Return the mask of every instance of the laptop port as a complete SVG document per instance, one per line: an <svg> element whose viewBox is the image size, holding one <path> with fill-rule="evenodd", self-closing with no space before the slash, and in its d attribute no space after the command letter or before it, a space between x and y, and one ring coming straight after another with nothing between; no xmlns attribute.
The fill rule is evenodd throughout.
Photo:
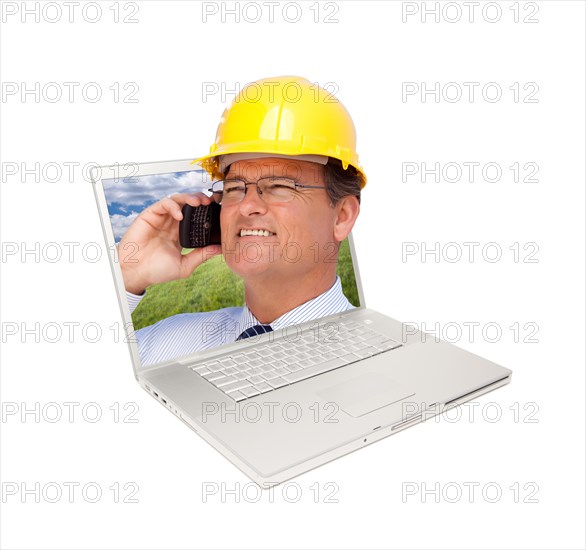
<svg viewBox="0 0 586 550"><path fill-rule="evenodd" d="M395 430L404 427L412 425L419 423L422 419L422 415L420 414L416 416L408 419L393 426L392 426L391 430Z"/></svg>
<svg viewBox="0 0 586 550"><path fill-rule="evenodd" d="M161 401L165 404L167 404L167 403L166 399L162 398L161 397Z"/></svg>

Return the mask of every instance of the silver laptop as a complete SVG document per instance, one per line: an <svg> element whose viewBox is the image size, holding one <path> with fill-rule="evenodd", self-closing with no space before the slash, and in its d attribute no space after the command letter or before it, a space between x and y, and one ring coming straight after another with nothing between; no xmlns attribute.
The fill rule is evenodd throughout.
<svg viewBox="0 0 586 550"><path fill-rule="evenodd" d="M127 337L135 376L140 385L169 411L183 421L261 487L268 488L420 422L510 382L512 371L368 308L364 301L352 235L343 245L337 268L344 294L354 307L344 312L241 340L233 339L220 345L157 363L148 363L141 347L141 329L173 315L243 306L243 295L221 255L196 268L188 287L166 283L152 286L132 314L117 256L111 255L111 264ZM210 187L206 174L186 160L153 163L104 166L93 170L94 189L107 246L113 250L138 212L172 193L204 191ZM198 284L205 284L206 301L199 299ZM206 265L207 277L198 277L198 271Z"/></svg>

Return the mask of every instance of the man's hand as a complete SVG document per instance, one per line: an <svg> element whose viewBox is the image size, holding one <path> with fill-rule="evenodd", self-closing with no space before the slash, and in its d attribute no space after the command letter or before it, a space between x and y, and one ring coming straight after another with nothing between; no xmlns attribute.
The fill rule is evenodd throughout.
<svg viewBox="0 0 586 550"><path fill-rule="evenodd" d="M178 237L179 223L183 217L181 210L185 203L195 206L211 204L212 199L201 192L193 194L180 194L160 200L147 208L134 220L119 243L118 254L126 290L135 294L142 294L147 287L154 284L187 277L202 263L213 256L221 253L221 245L213 245L197 249L186 255L182 255Z"/></svg>

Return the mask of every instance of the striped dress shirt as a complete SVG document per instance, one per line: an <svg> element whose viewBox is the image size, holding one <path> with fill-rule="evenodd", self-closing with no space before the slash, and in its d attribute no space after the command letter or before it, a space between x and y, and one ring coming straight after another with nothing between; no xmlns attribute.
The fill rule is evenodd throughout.
<svg viewBox="0 0 586 550"><path fill-rule="evenodd" d="M136 331L135 335L142 366L145 366L171 360L235 341L241 333L252 326L261 324L246 305L242 307L231 307L209 312L177 314ZM340 277L336 277L336 281L330 289L284 314L269 324L275 330L345 311L354 307L343 294ZM131 313L145 295L139 296L126 292Z"/></svg>

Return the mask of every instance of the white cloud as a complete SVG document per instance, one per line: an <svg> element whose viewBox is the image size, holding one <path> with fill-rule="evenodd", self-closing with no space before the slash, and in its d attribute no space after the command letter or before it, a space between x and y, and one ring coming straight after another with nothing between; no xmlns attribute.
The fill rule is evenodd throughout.
<svg viewBox="0 0 586 550"><path fill-rule="evenodd" d="M115 241L118 242L131 224L138 215L138 212L132 211L129 215L125 216L119 214L115 214L109 217L112 225Z"/></svg>
<svg viewBox="0 0 586 550"><path fill-rule="evenodd" d="M124 207L148 205L172 194L186 192L196 192L206 190L209 186L208 178L204 173L197 171L184 172L178 176L174 173L161 174L145 176L137 176L116 181L115 179L103 180L104 188L108 204L117 203Z"/></svg>

